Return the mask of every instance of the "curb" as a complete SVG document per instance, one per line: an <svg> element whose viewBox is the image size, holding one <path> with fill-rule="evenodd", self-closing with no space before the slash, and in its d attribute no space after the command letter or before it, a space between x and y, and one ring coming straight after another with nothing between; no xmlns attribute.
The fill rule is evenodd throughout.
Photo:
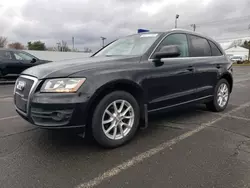
<svg viewBox="0 0 250 188"><path fill-rule="evenodd" d="M9 98L13 98L13 96L11 95L3 95L5 96L0 96L0 99Z"/></svg>
<svg viewBox="0 0 250 188"><path fill-rule="evenodd" d="M9 84L15 84L15 80L11 81L4 80L0 80L0 85Z"/></svg>

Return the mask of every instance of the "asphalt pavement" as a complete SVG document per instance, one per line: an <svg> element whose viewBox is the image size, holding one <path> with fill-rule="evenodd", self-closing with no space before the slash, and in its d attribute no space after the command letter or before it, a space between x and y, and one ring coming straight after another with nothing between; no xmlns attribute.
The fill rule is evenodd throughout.
<svg viewBox="0 0 250 188"><path fill-rule="evenodd" d="M103 149L93 143L67 131L50 131L38 128L21 119L15 112L12 97L14 84L0 84L0 188L75 188L98 187L103 188L142 187L147 188L158 187L209 187L223 187L227 188L234 187L250 187L250 67L234 67L234 73L235 77L233 90L228 107L224 112L214 113L207 110L204 105L199 105L176 110L171 112L154 114L150 116L150 126L144 130L139 130L135 138L125 146L111 150Z"/></svg>

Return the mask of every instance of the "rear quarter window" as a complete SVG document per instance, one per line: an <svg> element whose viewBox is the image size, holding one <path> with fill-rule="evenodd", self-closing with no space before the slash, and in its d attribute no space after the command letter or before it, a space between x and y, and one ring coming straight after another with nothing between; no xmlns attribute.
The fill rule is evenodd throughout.
<svg viewBox="0 0 250 188"><path fill-rule="evenodd" d="M209 41L210 47L211 45L212 56L219 56L223 55L219 48L213 43L214 42Z"/></svg>

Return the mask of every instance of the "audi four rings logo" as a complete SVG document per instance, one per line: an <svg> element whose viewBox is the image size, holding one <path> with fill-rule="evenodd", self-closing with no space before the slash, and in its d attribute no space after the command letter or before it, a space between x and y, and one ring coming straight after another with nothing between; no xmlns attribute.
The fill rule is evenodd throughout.
<svg viewBox="0 0 250 188"><path fill-rule="evenodd" d="M25 88L26 83L23 81L18 81L16 88L21 91Z"/></svg>

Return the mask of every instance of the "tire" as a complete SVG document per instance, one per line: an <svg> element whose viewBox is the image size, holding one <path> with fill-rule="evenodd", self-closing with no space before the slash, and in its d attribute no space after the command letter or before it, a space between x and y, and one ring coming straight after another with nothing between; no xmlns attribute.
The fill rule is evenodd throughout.
<svg viewBox="0 0 250 188"><path fill-rule="evenodd" d="M140 109L138 104L135 98L130 94L126 92L122 91L114 91L104 97L96 107L93 114L92 121L92 126L91 124L93 138L97 143L103 147L108 148L114 148L122 145L126 143L131 140L134 136L139 126L140 113ZM122 118L122 112L123 114L130 105L130 107L127 113ZM117 125L113 128L107 133L103 132L109 130L107 129L112 127L112 125ZM116 111L117 113L114 112L114 102L116 105L118 110ZM128 126L130 123L131 129L123 124L125 122ZM119 113L119 109L120 111L123 102L123 107L121 113ZM124 130L123 134L122 136L120 127ZM108 123L104 122L109 119ZM111 113L106 112L107 109ZM116 134L114 133L118 134L116 136L112 136ZM134 115L134 118L131 117ZM123 125L121 127L119 125Z"/></svg>
<svg viewBox="0 0 250 188"><path fill-rule="evenodd" d="M212 111L215 112L219 112L224 111L228 104L228 103L230 96L230 86L227 80L225 79L220 79L218 83L217 83L214 91L214 95L212 96L214 96L213 100L206 104L207 108ZM225 101L220 104L222 105L220 105L218 100L219 98L219 92L220 88L224 85L226 85L227 89L227 96L228 94L227 100L222 100Z"/></svg>

